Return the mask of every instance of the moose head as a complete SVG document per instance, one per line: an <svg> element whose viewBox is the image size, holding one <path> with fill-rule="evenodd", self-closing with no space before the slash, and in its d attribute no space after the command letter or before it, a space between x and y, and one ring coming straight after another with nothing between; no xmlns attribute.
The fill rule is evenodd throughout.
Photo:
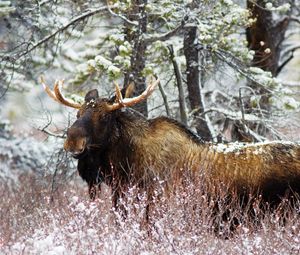
<svg viewBox="0 0 300 255"><path fill-rule="evenodd" d="M78 109L77 115L77 119L67 131L67 138L64 144L64 149L71 154L74 158L79 159L85 156L87 151L92 148L100 150L105 150L113 137L111 126L113 124L115 116L113 113L124 107L130 107L146 99L153 91L159 82L159 80L155 80L149 84L144 92L138 96L133 98L129 98L134 90L134 86L132 82L125 88L121 90L120 89L117 83L115 83L115 94L111 99L99 97L98 91L95 89L88 92L85 97L83 104L76 103L64 97L61 92L61 88L63 85L63 80L55 81L53 92L45 83L44 78L41 79L45 90L49 96L59 103L72 108Z"/></svg>

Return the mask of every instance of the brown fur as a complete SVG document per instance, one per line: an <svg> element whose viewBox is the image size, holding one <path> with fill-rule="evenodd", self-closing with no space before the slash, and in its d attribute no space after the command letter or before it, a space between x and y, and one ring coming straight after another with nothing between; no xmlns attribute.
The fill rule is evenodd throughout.
<svg viewBox="0 0 300 255"><path fill-rule="evenodd" d="M193 176L205 173L210 182L224 183L233 191L243 195L249 193L262 194L263 198L271 202L279 199L289 190L300 193L300 144L275 142L256 144L247 144L243 146L231 145L216 145L204 143L195 135L182 125L174 120L164 117L147 120L135 112L129 109L122 109L111 112L107 110L113 100L101 99L94 90L87 94L85 103L78 113L78 118L68 131L68 135L64 145L66 150L72 152L78 152L74 156L78 159L78 171L82 178L88 182L91 199L95 197L96 191L95 187L100 183L104 182L112 187L114 203L117 207L118 199L131 184L144 188L151 194L151 189L154 178L165 180L166 188L173 190L176 180L180 179L188 172Z"/></svg>

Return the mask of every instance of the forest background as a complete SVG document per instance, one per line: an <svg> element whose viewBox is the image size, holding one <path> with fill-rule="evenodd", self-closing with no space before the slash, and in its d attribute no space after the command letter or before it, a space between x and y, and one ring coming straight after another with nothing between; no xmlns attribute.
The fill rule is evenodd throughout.
<svg viewBox="0 0 300 255"><path fill-rule="evenodd" d="M5 219L0 237L0 241L7 252L22 251L28 246L32 248L37 240L45 240L46 250L61 249L62 253L69 251L78 252L91 242L78 244L79 235L72 237L66 228L60 239L55 239L58 223L52 212L65 202L70 205L67 211L60 211L62 218L72 215L73 221L87 219L81 213L89 211L77 209L78 205L90 207L84 193L80 199L74 190L82 189L76 178L76 163L61 149L67 129L76 117L76 112L57 104L44 93L40 80L42 76L51 87L57 79L65 79L64 93L79 103L90 88L97 88L102 96L111 96L114 91L113 80L126 87L132 81L135 85L135 95L140 94L145 88L151 76L159 77L160 81L159 87L147 101L134 108L147 117L165 115L176 119L193 129L204 141L221 142L261 142L269 140L281 140L300 141L299 109L300 105L300 38L299 34L300 16L300 0L276 1L235 1L227 0L215 1L195 0L177 1L133 0L89 1L61 0L23 1L0 1L0 116L0 174L3 204L8 206L1 214L1 220ZM168 249L182 251L181 242L170 241L167 234L160 234L158 240L150 240L127 247L132 250L137 246L141 249L164 252ZM101 235L102 245L110 238L112 243L120 237L123 241L123 246L114 246L116 250L124 249L124 242L117 226L112 230L100 230L90 223L91 234L81 229L88 241L98 231L109 235ZM252 245L259 236L259 250L278 240L266 239L265 234L246 237ZM41 209L47 210L48 222L52 222L50 234L37 221ZM234 241L229 246L219 240L213 248L218 251L220 247L231 250L239 241ZM32 212L23 212L24 203L20 208L20 199L31 205ZM208 234L196 237L196 247L199 240L216 240ZM33 197L30 202L17 196L21 191ZM76 239L78 246L73 250L65 243ZM47 201L56 198L58 205L50 206ZM241 249L247 250L254 246L242 244ZM23 231L16 231L16 222L22 226ZM32 220L26 221L24 215L34 215ZM97 224L106 225L105 219L98 220ZM16 216L6 219L6 213L9 212ZM131 237L135 235L134 229L130 229ZM38 254L39 246L32 249ZM41 193L35 194L32 186ZM39 201L44 206L36 206ZM163 245L159 238L167 242ZM295 235L291 235L294 242Z"/></svg>

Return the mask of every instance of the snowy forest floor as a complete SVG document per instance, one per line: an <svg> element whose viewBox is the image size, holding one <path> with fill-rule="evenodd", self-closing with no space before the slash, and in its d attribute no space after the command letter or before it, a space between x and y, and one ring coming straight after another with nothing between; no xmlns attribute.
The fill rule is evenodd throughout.
<svg viewBox="0 0 300 255"><path fill-rule="evenodd" d="M110 194L109 190L104 187L100 196L95 202L91 202L86 194L87 188L81 181L74 181L60 186L54 193L50 193L51 180L46 178L42 180L30 174L19 177L21 185L12 189L2 184L0 188L1 217L0 230L0 254L137 254L282 254L300 254L300 236L299 203L294 209L283 204L278 210L271 212L262 212L257 206L255 220L247 215L246 210L241 208L235 203L228 205L221 200L220 209L225 210L230 209L232 214L242 219L242 223L233 233L229 234L230 220L222 224L220 231L216 235L215 220L222 216L213 214L213 206L208 197L199 187L199 183L187 185L178 188L176 193L170 197L163 195L155 203L155 207L151 213L149 225L145 224L145 208L146 200L143 195L139 195L139 203L135 203L136 191L133 187L129 192L125 203L128 214L125 221L119 213L111 209ZM284 219L278 216L284 214Z"/></svg>

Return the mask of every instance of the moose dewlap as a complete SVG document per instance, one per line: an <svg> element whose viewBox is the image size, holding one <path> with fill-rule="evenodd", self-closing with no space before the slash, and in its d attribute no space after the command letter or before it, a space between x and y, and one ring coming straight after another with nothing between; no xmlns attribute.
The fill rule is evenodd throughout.
<svg viewBox="0 0 300 255"><path fill-rule="evenodd" d="M121 91L116 84L116 95L110 99L99 97L97 90L90 90L85 97L85 102L81 105L68 100L63 97L59 88L61 82L56 82L53 92L43 83L46 91L53 99L62 104L78 109L77 119L68 130L64 148L78 160L78 170L81 177L88 183L90 197L94 200L98 186L102 181L112 188L113 202L116 207L120 197L129 185L133 184L146 190L151 194L152 181L157 177L168 185L172 185L188 171L191 176L204 173L210 182L223 183L236 192L245 194L249 192L259 194L266 200L272 202L285 195L288 190L295 194L300 192L300 144L288 142L276 142L249 144L214 145L209 143L203 143L197 136L184 126L176 121L165 117L146 119L139 114L127 107L136 104L145 99L150 95L159 81L155 80L142 94L133 98L128 98L133 90L131 85Z"/></svg>

